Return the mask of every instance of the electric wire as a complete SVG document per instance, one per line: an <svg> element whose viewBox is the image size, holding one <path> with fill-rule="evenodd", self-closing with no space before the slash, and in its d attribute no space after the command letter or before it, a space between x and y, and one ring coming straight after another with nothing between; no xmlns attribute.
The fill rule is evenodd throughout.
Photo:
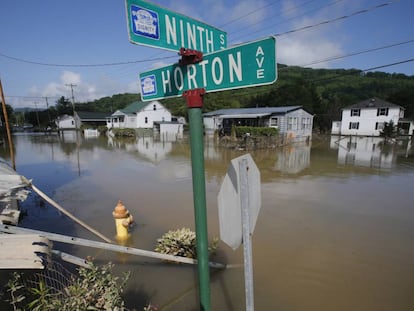
<svg viewBox="0 0 414 311"><path fill-rule="evenodd" d="M93 64L67 64L47 63L29 60L8 55L4 54L5 53L0 52L0 56L20 62L36 65L55 67L99 67L116 66L130 64L143 63L156 61L163 60L171 58L176 57L176 56L153 58L141 60L127 61L109 63Z"/></svg>
<svg viewBox="0 0 414 311"><path fill-rule="evenodd" d="M338 3L344 1L342 0L337 0L332 2L305 12L301 14L285 19L272 25L273 26L279 25L298 18L328 7L331 6L338 4ZM306 2L301 5L298 5L285 10L280 13L272 17L277 17L285 14L291 11L297 10L297 9L310 3L315 1L316 0L311 0ZM248 35L252 35L263 31L261 30L257 30L255 31L249 32ZM239 29L231 33L233 34L233 35L242 31L244 31L244 29ZM243 37L245 34L241 35L243 36L234 37L236 38L233 37L233 41ZM261 22L257 22L251 25L253 26L257 24Z"/></svg>
<svg viewBox="0 0 414 311"><path fill-rule="evenodd" d="M0 56L16 61L44 66L63 67L102 67L135 64L166 60L166 59L175 58L178 56L167 56L140 60L95 64L60 64L46 63L10 56L0 52ZM375 10L389 5L397 1L388 1L390 2L383 3L345 15L310 25L275 34L278 37L318 27L324 25L337 22L343 20ZM321 63L344 58L372 52L414 42L414 39L410 39L405 41L365 50L350 53L343 55L335 56L321 60L317 60L307 64L298 66L309 66ZM414 61L414 59L409 59L401 61L369 68L359 71L365 72L402 64ZM230 21L223 25L227 25L254 13L260 10L275 4L277 1L250 12L236 19ZM16 96L7 96L5 97L36 98L43 98L45 97ZM335 4L343 0L338 0L328 4L327 6ZM312 0L305 3L305 4L314 1Z"/></svg>
<svg viewBox="0 0 414 311"><path fill-rule="evenodd" d="M298 66L305 67L321 63L323 63L334 60L342 59L348 57L369 53L382 50L385 49L398 46L407 44L412 43L414 42L414 39L411 39L404 41L379 47L363 50L342 55L335 56L327 58L321 60L317 60L310 63L298 65Z"/></svg>
<svg viewBox="0 0 414 311"><path fill-rule="evenodd" d="M338 21L346 19L372 11L392 4L396 1L390 1L392 2L388 2L380 4L364 9L345 15L332 19L323 21L312 25L303 26L296 29L290 30L285 32L274 34L274 36L279 37L285 35L307 30L311 29L324 25L337 22Z"/></svg>
<svg viewBox="0 0 414 311"><path fill-rule="evenodd" d="M242 19L264 9L264 8L268 8L268 7L272 6L278 2L280 2L280 0L277 0L273 2L256 9L245 14L236 18L225 23L220 25L219 28L226 26ZM316 0L311 0L307 2L312 2Z"/></svg>
<svg viewBox="0 0 414 311"><path fill-rule="evenodd" d="M95 64L69 64L47 63L29 60L12 56L5 54L0 51L0 56L20 62L28 63L36 65L56 67L99 67L114 66L130 64L143 63L165 60L165 59L176 58L176 56L167 56L148 59L141 60L127 61L109 63ZM391 1L383 3L345 15L332 19L323 21L315 24L309 25L295 29L280 33L275 34L273 35L278 37L301 31L307 30L324 25L332 23L349 18L362 14L363 14L389 5L397 1Z"/></svg>

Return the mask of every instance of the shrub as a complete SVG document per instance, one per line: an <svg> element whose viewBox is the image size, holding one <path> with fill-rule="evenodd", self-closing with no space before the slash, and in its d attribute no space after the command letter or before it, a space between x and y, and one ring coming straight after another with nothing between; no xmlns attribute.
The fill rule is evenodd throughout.
<svg viewBox="0 0 414 311"><path fill-rule="evenodd" d="M252 136L277 136L278 134L278 129L269 127L256 127L240 126L236 126L235 128L235 132L237 137L241 137L246 135L248 134Z"/></svg>
<svg viewBox="0 0 414 311"><path fill-rule="evenodd" d="M135 137L136 135L136 133L134 129L128 128L123 129L117 128L113 128L112 130L113 134L117 137Z"/></svg>
<svg viewBox="0 0 414 311"><path fill-rule="evenodd" d="M177 256L192 258L196 258L196 233L187 228L181 228L183 229L171 230L164 234L161 238L157 239L157 243L155 249L156 252ZM210 254L214 253L217 249L218 239L214 239L212 243L209 246L209 250Z"/></svg>
<svg viewBox="0 0 414 311"><path fill-rule="evenodd" d="M56 293L56 289L47 286L44 280L38 281L34 287L26 288L25 283L22 278L22 274L14 273L7 286L10 299L6 300L13 306L13 310L60 310L64 311L79 310L126 310L124 306L125 304L121 296L123 289L129 277L129 272L120 280L112 274L113 265L110 263L101 267L98 267L90 263L89 269L85 268L80 268L78 277L73 277L71 284L66 287L60 292Z"/></svg>

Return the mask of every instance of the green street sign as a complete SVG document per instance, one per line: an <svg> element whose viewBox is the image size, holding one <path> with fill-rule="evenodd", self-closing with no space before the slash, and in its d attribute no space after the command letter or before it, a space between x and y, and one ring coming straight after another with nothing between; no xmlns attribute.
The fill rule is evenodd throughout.
<svg viewBox="0 0 414 311"><path fill-rule="evenodd" d="M160 99L181 96L184 91L197 88L205 88L206 92L211 92L270 84L274 83L277 78L276 51L276 37L270 37L260 40L247 43L223 50L204 55L203 60L196 64L192 64L181 66L177 64L172 65L148 71L140 74L141 97L143 101Z"/></svg>
<svg viewBox="0 0 414 311"><path fill-rule="evenodd" d="M211 26L178 13L170 11L166 9L148 2L140 0L126 0L126 11L128 26L129 39L132 43L156 47L177 52L182 47L199 51L203 53L210 53L227 47L227 33L212 26Z"/></svg>

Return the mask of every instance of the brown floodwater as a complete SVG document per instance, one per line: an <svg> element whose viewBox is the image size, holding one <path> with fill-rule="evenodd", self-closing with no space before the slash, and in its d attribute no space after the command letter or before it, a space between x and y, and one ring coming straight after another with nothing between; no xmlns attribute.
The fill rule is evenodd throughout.
<svg viewBox="0 0 414 311"><path fill-rule="evenodd" d="M395 145L384 145L381 140L373 138L340 139L327 136L306 145L250 152L261 173L262 204L253 236L255 310L303 311L340 310L348 311L414 310L414 155L410 142L406 140ZM109 237L115 238L115 228L112 211L120 198L137 221L127 245L142 249L153 250L156 240L169 230L185 227L194 229L190 150L187 141L169 142L157 141L149 137L128 141L114 141L105 137L78 140L69 133L65 137L38 135L14 135L17 172L32 180L35 185L76 216ZM131 271L131 277L127 284L126 295L129 307L140 310L150 302L162 310L198 310L197 269L193 266L170 264L151 259L55 243L55 247L80 257L93 256L98 264L110 261L116 264L116 273ZM243 263L242 247L235 251L221 242L213 261L235 265L225 270L213 270L211 274L211 310L245 310ZM205 162L208 229L210 239L219 236L217 196L230 160L247 152L219 148L208 139L205 143ZM26 227L97 240L93 235L41 201L36 195L32 194L22 207L27 213L20 224ZM5 146L0 155L7 158L7 151Z"/></svg>

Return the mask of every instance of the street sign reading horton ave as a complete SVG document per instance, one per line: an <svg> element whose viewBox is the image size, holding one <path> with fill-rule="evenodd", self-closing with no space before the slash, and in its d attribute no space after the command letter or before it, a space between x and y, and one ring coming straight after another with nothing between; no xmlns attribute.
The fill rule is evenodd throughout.
<svg viewBox="0 0 414 311"><path fill-rule="evenodd" d="M176 64L148 71L140 74L140 79L141 97L143 101L160 99L181 96L184 91L199 88L205 88L206 92L211 92L232 89L270 84L274 83L277 79L276 58L276 40L274 36L257 41L251 42L216 52L204 55L202 61L196 64L192 64L181 66Z"/></svg>
<svg viewBox="0 0 414 311"><path fill-rule="evenodd" d="M214 27L175 12L170 11L166 9L148 2L140 0L126 0L126 12L128 23L128 28L129 40L133 43L156 47L173 51L178 52L180 48L192 49L205 53L213 52L227 47L227 33Z"/></svg>

